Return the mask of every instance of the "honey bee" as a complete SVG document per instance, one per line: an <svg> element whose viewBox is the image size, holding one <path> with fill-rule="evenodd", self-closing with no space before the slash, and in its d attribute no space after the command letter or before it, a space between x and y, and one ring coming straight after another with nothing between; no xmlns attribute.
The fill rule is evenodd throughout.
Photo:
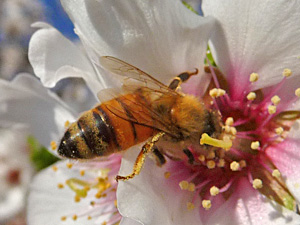
<svg viewBox="0 0 300 225"><path fill-rule="evenodd" d="M217 113L208 109L203 102L193 96L181 93L179 90L181 83L185 82L192 76L198 74L198 69L194 72L185 72L180 74L172 80L168 87L148 74L133 66L119 59L109 56L105 56L100 59L101 66L114 74L123 76L128 80L135 81L135 83L124 84L122 88L128 92L122 94L100 104L88 111L84 112L78 120L70 125L66 131L62 139L57 152L62 156L75 159L90 159L96 157L106 156L118 152L123 151L139 143L146 141L141 150L136 160L132 174L125 176L117 176L117 179L127 180L139 174L147 154L151 152L156 156L157 164L161 165L165 162L164 153L165 151L164 146L169 149L168 153L177 159L181 157L182 153L188 156L191 164L193 160L192 155L186 147L192 144L200 146L199 141L203 132L213 137L219 138L222 129L220 119ZM99 92L98 97L103 99L103 92Z"/></svg>

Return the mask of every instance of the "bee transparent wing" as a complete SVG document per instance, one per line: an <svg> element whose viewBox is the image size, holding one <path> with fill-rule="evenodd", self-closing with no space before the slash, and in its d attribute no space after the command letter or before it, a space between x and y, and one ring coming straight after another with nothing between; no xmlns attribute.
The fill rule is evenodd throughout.
<svg viewBox="0 0 300 225"><path fill-rule="evenodd" d="M126 84L130 84L134 83L129 80L132 79L138 84L136 85L150 87L153 89L160 90L165 92L169 92L173 90L167 88L169 87L165 85L148 74L138 68L112 56L103 56L101 57L100 58L100 63L102 67L111 72L118 75L123 76L124 76L124 88L128 85Z"/></svg>
<svg viewBox="0 0 300 225"><path fill-rule="evenodd" d="M98 98L101 103L105 102L118 97L122 95L124 95L128 93L124 90L126 89L116 88L107 88L105 89L104 89L98 92L97 95Z"/></svg>

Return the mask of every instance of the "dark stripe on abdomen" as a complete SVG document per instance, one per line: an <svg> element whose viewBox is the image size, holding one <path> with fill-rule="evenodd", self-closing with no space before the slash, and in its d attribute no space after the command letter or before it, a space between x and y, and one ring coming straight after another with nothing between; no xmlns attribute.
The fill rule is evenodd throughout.
<svg viewBox="0 0 300 225"><path fill-rule="evenodd" d="M79 151L78 152L77 144L74 140L74 137L72 137L70 132L67 130L65 133L58 150L58 153L63 156L70 158L82 158L82 157Z"/></svg>

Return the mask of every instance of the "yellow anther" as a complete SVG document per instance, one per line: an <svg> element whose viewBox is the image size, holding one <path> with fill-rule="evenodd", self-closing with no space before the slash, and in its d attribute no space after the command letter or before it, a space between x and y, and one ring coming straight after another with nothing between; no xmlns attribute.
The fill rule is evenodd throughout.
<svg viewBox="0 0 300 225"><path fill-rule="evenodd" d="M259 77L260 76L256 73L251 73L250 76L249 81L252 82L252 83L257 81Z"/></svg>
<svg viewBox="0 0 300 225"><path fill-rule="evenodd" d="M205 208L207 210L211 208L211 201L209 200L203 200L202 203L203 208Z"/></svg>
<svg viewBox="0 0 300 225"><path fill-rule="evenodd" d="M226 126L223 126L224 131L227 133L229 133L231 131L231 127L228 125L224 125Z"/></svg>
<svg viewBox="0 0 300 225"><path fill-rule="evenodd" d="M214 169L216 165L215 161L211 160L207 161L206 165L208 169Z"/></svg>
<svg viewBox="0 0 300 225"><path fill-rule="evenodd" d="M107 225L107 222L105 221L100 224L102 225Z"/></svg>
<svg viewBox="0 0 300 225"><path fill-rule="evenodd" d="M238 171L240 168L240 164L238 162L234 161L232 163L231 161L230 168L232 171Z"/></svg>
<svg viewBox="0 0 300 225"><path fill-rule="evenodd" d="M291 69L286 68L287 69L284 69L282 74L284 75L282 76L288 77L292 75L292 73Z"/></svg>
<svg viewBox="0 0 300 225"><path fill-rule="evenodd" d="M300 97L300 88L297 88L295 91L295 95L298 97Z"/></svg>
<svg viewBox="0 0 300 225"><path fill-rule="evenodd" d="M66 216L62 216L61 219L61 221L64 221L68 218Z"/></svg>
<svg viewBox="0 0 300 225"><path fill-rule="evenodd" d="M85 170L80 170L80 175L83 176L85 175Z"/></svg>
<svg viewBox="0 0 300 225"><path fill-rule="evenodd" d="M52 166L52 170L56 172L58 170L57 166L53 165L55 166Z"/></svg>
<svg viewBox="0 0 300 225"><path fill-rule="evenodd" d="M195 205L191 202L187 202L187 209L189 210L193 210L195 207Z"/></svg>
<svg viewBox="0 0 300 225"><path fill-rule="evenodd" d="M273 170L272 175L274 177L279 178L281 175L280 171L278 169L274 169L276 170Z"/></svg>
<svg viewBox="0 0 300 225"><path fill-rule="evenodd" d="M215 186L214 186L210 188L210 192L211 196L217 196L215 195L219 194L219 188L218 188Z"/></svg>
<svg viewBox="0 0 300 225"><path fill-rule="evenodd" d="M239 164L241 168L245 168L247 165L246 161L245 160L241 160L240 159Z"/></svg>
<svg viewBox="0 0 300 225"><path fill-rule="evenodd" d="M205 156L203 155L199 155L198 159L200 160L198 161L204 162L205 160Z"/></svg>
<svg viewBox="0 0 300 225"><path fill-rule="evenodd" d="M216 98L218 94L218 92L217 88L213 88L215 89L211 89L209 92L209 94L212 98Z"/></svg>
<svg viewBox="0 0 300 225"><path fill-rule="evenodd" d="M182 190L187 190L189 185L188 181L183 180L183 181L180 182L179 185Z"/></svg>
<svg viewBox="0 0 300 225"><path fill-rule="evenodd" d="M253 92L251 92L247 95L247 99L250 101L251 101L255 100L256 96L257 95Z"/></svg>
<svg viewBox="0 0 300 225"><path fill-rule="evenodd" d="M219 159L219 161L217 165L219 167L224 167L225 165L225 160L223 159Z"/></svg>
<svg viewBox="0 0 300 225"><path fill-rule="evenodd" d="M194 192L195 190L195 184L191 182L190 184L189 182L188 189L187 190L191 192Z"/></svg>
<svg viewBox="0 0 300 225"><path fill-rule="evenodd" d="M88 192L90 189L90 187L88 186L84 186L84 188L83 189Z"/></svg>
<svg viewBox="0 0 300 225"><path fill-rule="evenodd" d="M75 222L77 219L78 218L76 214L75 213L72 217L72 218Z"/></svg>
<svg viewBox="0 0 300 225"><path fill-rule="evenodd" d="M230 129L230 133L233 135L236 135L237 131L235 127L231 127Z"/></svg>
<svg viewBox="0 0 300 225"><path fill-rule="evenodd" d="M57 146L56 142L55 141L51 141L50 145L52 150L56 150Z"/></svg>
<svg viewBox="0 0 300 225"><path fill-rule="evenodd" d="M268 113L271 115L275 113L276 113L277 108L275 108L277 107L273 105L269 105L268 108Z"/></svg>
<svg viewBox="0 0 300 225"><path fill-rule="evenodd" d="M117 200L115 198L114 202L114 206L117 207Z"/></svg>
<svg viewBox="0 0 300 225"><path fill-rule="evenodd" d="M96 197L98 199L102 197L102 191L98 191L95 195L95 199Z"/></svg>
<svg viewBox="0 0 300 225"><path fill-rule="evenodd" d="M68 128L70 124L71 123L67 120L64 125L65 128Z"/></svg>
<svg viewBox="0 0 300 225"><path fill-rule="evenodd" d="M281 127L279 127L275 129L275 131L277 135L281 135L284 131L285 130Z"/></svg>
<svg viewBox="0 0 300 225"><path fill-rule="evenodd" d="M230 149L232 145L232 141L228 140L227 141L215 139L216 138L211 138L208 134L204 133L203 133L201 137L200 142L201 145L206 144L213 146L222 148L226 150Z"/></svg>
<svg viewBox="0 0 300 225"><path fill-rule="evenodd" d="M205 158L210 159L214 159L215 157L215 153L212 149L210 152L209 150L207 157Z"/></svg>
<svg viewBox="0 0 300 225"><path fill-rule="evenodd" d="M276 95L271 98L271 102L275 105L278 105L279 104L281 100L279 96Z"/></svg>
<svg viewBox="0 0 300 225"><path fill-rule="evenodd" d="M91 201L90 204L91 206L95 206L96 202L95 201Z"/></svg>
<svg viewBox="0 0 300 225"><path fill-rule="evenodd" d="M64 185L61 183L60 183L56 186L60 189L64 188Z"/></svg>
<svg viewBox="0 0 300 225"><path fill-rule="evenodd" d="M251 149L256 150L260 147L260 142L259 141L255 141L251 143Z"/></svg>
<svg viewBox="0 0 300 225"><path fill-rule="evenodd" d="M73 164L71 163L66 163L67 168L71 169L73 166Z"/></svg>
<svg viewBox="0 0 300 225"><path fill-rule="evenodd" d="M253 188L258 189L262 188L263 186L262 180L258 179L254 179L252 184L253 186Z"/></svg>
<svg viewBox="0 0 300 225"><path fill-rule="evenodd" d="M80 196L76 195L75 194L74 201L78 203L79 201L80 203L81 198L80 200Z"/></svg>
<svg viewBox="0 0 300 225"><path fill-rule="evenodd" d="M216 97L220 97L226 94L226 91L222 89L218 89L218 96Z"/></svg>
<svg viewBox="0 0 300 225"><path fill-rule="evenodd" d="M233 125L234 121L232 117L228 117L225 122L226 125L231 126Z"/></svg>
<svg viewBox="0 0 300 225"><path fill-rule="evenodd" d="M169 172L165 172L164 175L164 176L167 180L171 175L171 173Z"/></svg>
<svg viewBox="0 0 300 225"><path fill-rule="evenodd" d="M93 218L90 216L88 216L87 219L90 220Z"/></svg>

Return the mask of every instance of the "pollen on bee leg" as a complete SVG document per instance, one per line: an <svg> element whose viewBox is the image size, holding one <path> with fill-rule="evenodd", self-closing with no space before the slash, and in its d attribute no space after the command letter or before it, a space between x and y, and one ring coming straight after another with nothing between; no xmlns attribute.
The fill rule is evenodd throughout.
<svg viewBox="0 0 300 225"><path fill-rule="evenodd" d="M281 135L283 133L284 129L281 127L279 127L275 129L275 131L277 135Z"/></svg>
<svg viewBox="0 0 300 225"><path fill-rule="evenodd" d="M259 189L263 187L263 185L262 180L258 179L254 179L252 185L254 189Z"/></svg>
<svg viewBox="0 0 300 225"><path fill-rule="evenodd" d="M295 91L295 95L298 97L300 97L300 88L297 88Z"/></svg>
<svg viewBox="0 0 300 225"><path fill-rule="evenodd" d="M205 208L207 210L211 208L211 201L209 200L203 200L202 203L203 208Z"/></svg>
<svg viewBox="0 0 300 225"><path fill-rule="evenodd" d="M230 163L230 169L233 171L238 171L240 168L240 164L238 162L234 161Z"/></svg>
<svg viewBox="0 0 300 225"><path fill-rule="evenodd" d="M220 190L218 190L220 189L215 186L214 186L210 188L210 192L211 196L215 196L218 195Z"/></svg>
<svg viewBox="0 0 300 225"><path fill-rule="evenodd" d="M280 171L278 169L274 169L276 170L273 170L272 175L274 177L279 178L281 175Z"/></svg>
<svg viewBox="0 0 300 225"><path fill-rule="evenodd" d="M268 113L271 115L275 113L276 113L277 109L278 108L274 105L269 105L268 108Z"/></svg>
<svg viewBox="0 0 300 225"><path fill-rule="evenodd" d="M258 150L260 146L260 142L258 141L253 141L255 142L251 142L251 149L254 150Z"/></svg>
<svg viewBox="0 0 300 225"><path fill-rule="evenodd" d="M57 145L55 141L51 141L50 144L52 150L56 150L57 149Z"/></svg>
<svg viewBox="0 0 300 225"><path fill-rule="evenodd" d="M247 96L247 99L250 101L252 101L256 99L256 94L254 92L250 92Z"/></svg>
<svg viewBox="0 0 300 225"><path fill-rule="evenodd" d="M282 75L285 77L288 77L292 75L292 73L291 69L287 68L286 67L283 71Z"/></svg>
<svg viewBox="0 0 300 225"><path fill-rule="evenodd" d="M206 144L213 146L222 148L226 150L230 149L232 145L232 141L228 140L226 140L226 141L213 138L211 138L208 134L204 133L203 133L201 137L200 142L201 145Z"/></svg>
<svg viewBox="0 0 300 225"><path fill-rule="evenodd" d="M195 207L195 205L191 202L187 202L187 209L189 210L193 210Z"/></svg>
<svg viewBox="0 0 300 225"><path fill-rule="evenodd" d="M281 100L279 97L279 96L276 95L272 97L271 100L271 101L275 106L279 104Z"/></svg>
<svg viewBox="0 0 300 225"><path fill-rule="evenodd" d="M252 83L257 81L259 77L260 76L256 73L251 73L250 76L249 81Z"/></svg>

